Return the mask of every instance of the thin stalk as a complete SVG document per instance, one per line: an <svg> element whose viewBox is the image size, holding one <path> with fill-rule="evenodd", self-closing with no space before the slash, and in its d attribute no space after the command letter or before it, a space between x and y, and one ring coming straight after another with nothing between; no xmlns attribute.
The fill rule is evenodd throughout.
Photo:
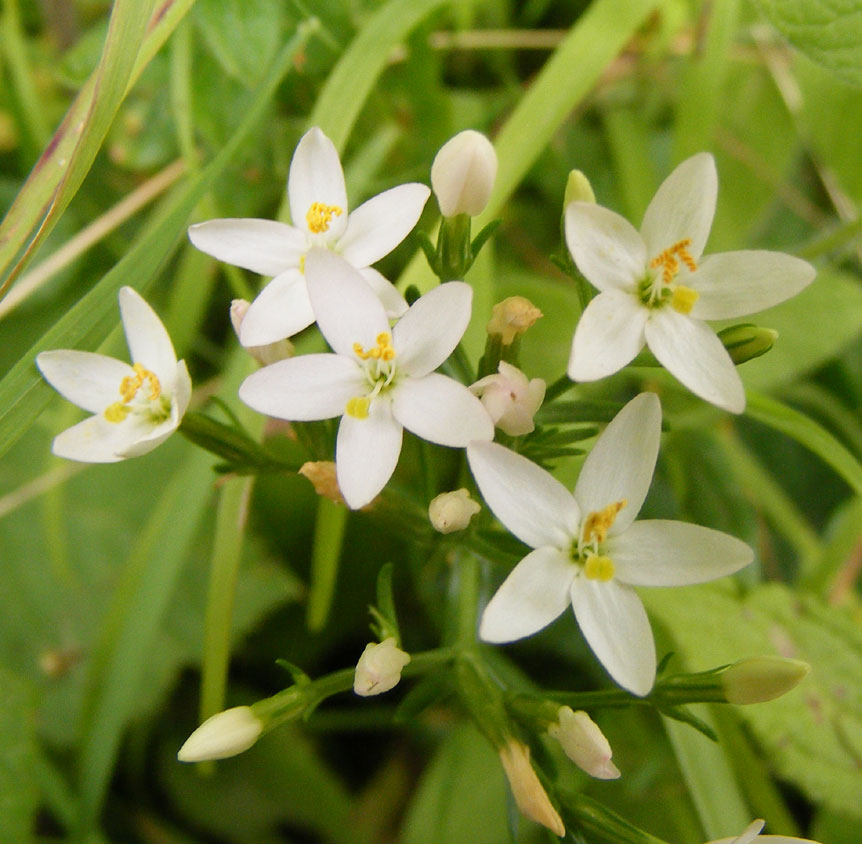
<svg viewBox="0 0 862 844"><path fill-rule="evenodd" d="M348 513L347 508L321 496L318 500L318 505L313 542L311 566L311 579L307 611L307 625L310 631L320 631L324 626L328 617L334 594Z"/></svg>

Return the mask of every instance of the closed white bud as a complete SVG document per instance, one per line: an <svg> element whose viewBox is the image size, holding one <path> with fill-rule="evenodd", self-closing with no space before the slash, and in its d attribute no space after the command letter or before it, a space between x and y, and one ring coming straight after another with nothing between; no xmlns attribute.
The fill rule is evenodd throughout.
<svg viewBox="0 0 862 844"><path fill-rule="evenodd" d="M184 762L195 762L227 758L243 752L251 747L260 736L263 730L263 722L256 717L250 706L239 706L217 713L202 723L189 737L180 749L177 755L178 760Z"/></svg>
<svg viewBox="0 0 862 844"><path fill-rule="evenodd" d="M565 827L561 818L551 802L546 791L530 763L530 751L528 746L511 738L507 744L499 748L499 756L516 803L519 809L525 816L538 823L543 825L560 837L565 836Z"/></svg>
<svg viewBox="0 0 862 844"><path fill-rule="evenodd" d="M810 666L803 661L775 656L760 656L740 660L721 673L720 678L727 702L738 704L749 704L769 701L779 697L796 687L810 671Z"/></svg>
<svg viewBox="0 0 862 844"><path fill-rule="evenodd" d="M487 333L492 336L499 336L502 344L507 346L512 344L516 337L523 335L538 319L542 317L542 312L526 298L521 296L512 296L494 305L492 309L492 316L486 327Z"/></svg>
<svg viewBox="0 0 862 844"><path fill-rule="evenodd" d="M573 711L569 706L562 706L558 714L558 723L550 725L548 729L549 734L559 742L566 755L580 768L590 775L600 779L617 779L621 774L611 760L612 750L608 741L596 723L583 711Z"/></svg>
<svg viewBox="0 0 862 844"><path fill-rule="evenodd" d="M398 648L394 637L389 637L382 642L367 644L356 666L354 678L354 692L361 696L372 696L391 690L400 681L403 668L410 662L410 655Z"/></svg>
<svg viewBox="0 0 862 844"><path fill-rule="evenodd" d="M457 490L443 493L437 496L429 504L429 518L434 529L441 533L446 534L466 528L474 515L480 511L481 507L477 502L471 499L467 488L462 488Z"/></svg>
<svg viewBox="0 0 862 844"><path fill-rule="evenodd" d="M595 203L595 195L590 183L586 176L580 170L572 170L569 174L567 181L564 198L564 208L574 201L579 201Z"/></svg>
<svg viewBox="0 0 862 844"><path fill-rule="evenodd" d="M261 365L265 366L293 356L294 347L290 340L285 339L261 346L245 346L246 351ZM230 315L232 326L238 338L240 337L240 326L250 306L249 301L242 299L234 299L231 304Z"/></svg>
<svg viewBox="0 0 862 844"><path fill-rule="evenodd" d="M474 130L465 130L456 135L443 145L434 159L431 170L431 184L444 217L452 217L461 214L476 216L482 212L488 203L495 181L497 170L497 157L493 146L486 136Z"/></svg>
<svg viewBox="0 0 862 844"><path fill-rule="evenodd" d="M487 376L474 383L469 389L478 396L497 427L510 436L520 436L534 431L533 417L541 405L545 394L545 382L538 378L530 380L518 369L505 361L500 361L497 374Z"/></svg>

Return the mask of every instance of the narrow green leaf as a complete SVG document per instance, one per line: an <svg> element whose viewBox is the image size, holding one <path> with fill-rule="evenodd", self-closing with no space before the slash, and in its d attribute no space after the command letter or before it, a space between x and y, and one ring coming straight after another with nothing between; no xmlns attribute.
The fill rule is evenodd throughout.
<svg viewBox="0 0 862 844"><path fill-rule="evenodd" d="M27 684L3 668L0 672L0 693L3 703L0 709L0 840L25 844L32 841L31 829L38 804L38 794L34 778L36 762L35 725L31 690Z"/></svg>
<svg viewBox="0 0 862 844"><path fill-rule="evenodd" d="M321 630L325 626L333 599L348 512L346 506L331 501L321 495L318 499L318 504L312 553L311 576L307 614L308 628L313 631Z"/></svg>

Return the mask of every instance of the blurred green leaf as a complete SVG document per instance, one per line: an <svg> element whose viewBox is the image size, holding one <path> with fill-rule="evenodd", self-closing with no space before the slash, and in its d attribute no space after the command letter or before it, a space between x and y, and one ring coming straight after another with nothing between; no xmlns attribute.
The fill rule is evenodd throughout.
<svg viewBox="0 0 862 844"><path fill-rule="evenodd" d="M3 702L0 708L0 841L27 844L32 841L33 820L38 804L38 793L34 777L36 761L35 735L33 713L32 693L26 683L0 667L0 698Z"/></svg>

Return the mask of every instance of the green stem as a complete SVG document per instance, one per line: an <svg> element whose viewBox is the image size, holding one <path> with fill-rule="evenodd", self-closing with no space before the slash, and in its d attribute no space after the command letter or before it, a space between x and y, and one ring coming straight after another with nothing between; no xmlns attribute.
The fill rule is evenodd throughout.
<svg viewBox="0 0 862 844"><path fill-rule="evenodd" d="M456 569L455 591L456 613L456 635L459 646L466 651L474 650L476 646L476 638L479 586L479 564L477 559L473 554L463 552L458 555L455 565Z"/></svg>
<svg viewBox="0 0 862 844"><path fill-rule="evenodd" d="M310 631L318 631L323 628L327 620L333 599L348 512L346 507L319 496L312 552L311 569L311 579L307 611L307 624Z"/></svg>
<svg viewBox="0 0 862 844"><path fill-rule="evenodd" d="M862 234L862 216L844 224L799 250L797 254L801 257L810 261L839 249L850 243Z"/></svg>
<svg viewBox="0 0 862 844"><path fill-rule="evenodd" d="M565 374L564 374L547 387L543 403L543 406L546 406L562 395L576 384Z"/></svg>

